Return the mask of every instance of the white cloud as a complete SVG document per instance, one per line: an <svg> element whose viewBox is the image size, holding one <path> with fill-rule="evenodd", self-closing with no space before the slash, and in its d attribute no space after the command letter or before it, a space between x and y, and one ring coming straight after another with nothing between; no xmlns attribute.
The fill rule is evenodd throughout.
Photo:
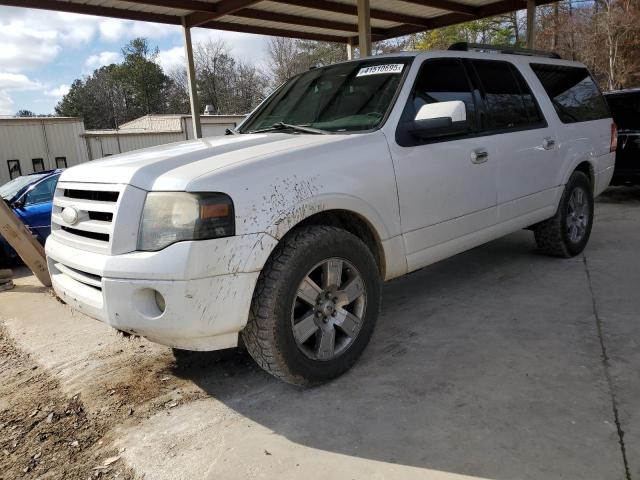
<svg viewBox="0 0 640 480"><path fill-rule="evenodd" d="M175 47L168 50L161 50L158 55L157 62L162 68L166 73L170 71L176 67L185 67L185 56L183 47Z"/></svg>
<svg viewBox="0 0 640 480"><path fill-rule="evenodd" d="M29 79L26 75L7 72L0 72L0 115L12 115L14 113L14 103L9 93L11 91L25 91L41 89L42 85L38 82Z"/></svg>
<svg viewBox="0 0 640 480"><path fill-rule="evenodd" d="M268 37L261 35L250 34L237 32L218 31L207 29L194 29L192 38L194 43L203 42L210 39L215 41L219 39L224 41L230 47L231 53L235 58L257 65L262 66L266 65L266 42Z"/></svg>
<svg viewBox="0 0 640 480"><path fill-rule="evenodd" d="M7 92L0 90L0 115L13 115L15 112L14 107L14 103L10 97Z"/></svg>
<svg viewBox="0 0 640 480"><path fill-rule="evenodd" d="M34 90L42 87L41 84L28 78L26 75L6 72L0 72L0 91L17 90Z"/></svg>
<svg viewBox="0 0 640 480"><path fill-rule="evenodd" d="M53 89L48 90L44 93L48 96L56 98L61 98L68 93L70 89L70 85L66 84L62 84L57 87Z"/></svg>
<svg viewBox="0 0 640 480"><path fill-rule="evenodd" d="M84 63L84 67L87 74L98 68L107 65L120 62L122 58L121 54L119 52L109 51L104 51L100 53L92 55L87 58Z"/></svg>
<svg viewBox="0 0 640 480"><path fill-rule="evenodd" d="M99 23L99 31L102 40L109 42L120 42L124 39L139 37L151 38L152 39L165 37L179 34L180 30L178 26L144 22L137 22L128 20L112 19L101 19Z"/></svg>

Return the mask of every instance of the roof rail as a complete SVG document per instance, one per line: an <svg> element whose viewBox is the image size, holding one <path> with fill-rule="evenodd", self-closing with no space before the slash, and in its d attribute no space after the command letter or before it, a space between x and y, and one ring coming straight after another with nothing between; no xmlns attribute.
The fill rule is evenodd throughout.
<svg viewBox="0 0 640 480"><path fill-rule="evenodd" d="M493 45L463 42L458 42L451 45L447 50L460 51L493 52L507 54L545 57L557 59L561 59L560 55L555 52L521 48L505 45Z"/></svg>

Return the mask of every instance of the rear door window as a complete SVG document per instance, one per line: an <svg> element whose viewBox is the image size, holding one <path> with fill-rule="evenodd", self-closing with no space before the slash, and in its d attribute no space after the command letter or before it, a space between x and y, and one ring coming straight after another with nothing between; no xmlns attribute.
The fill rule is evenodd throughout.
<svg viewBox="0 0 640 480"><path fill-rule="evenodd" d="M551 101L562 123L574 123L608 118L611 116L606 102L595 82L586 68L544 64L531 64L532 69L540 81Z"/></svg>
<svg viewBox="0 0 640 480"><path fill-rule="evenodd" d="M482 86L486 109L488 113L487 128L494 131L528 128L533 128L544 125L544 120L541 115L533 94L522 76L509 62L488 60L472 60L471 62Z"/></svg>

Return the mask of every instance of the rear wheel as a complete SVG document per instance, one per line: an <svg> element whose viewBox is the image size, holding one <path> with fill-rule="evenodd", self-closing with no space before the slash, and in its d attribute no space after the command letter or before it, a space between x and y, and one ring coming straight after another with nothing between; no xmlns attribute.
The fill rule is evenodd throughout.
<svg viewBox="0 0 640 480"><path fill-rule="evenodd" d="M284 239L265 266L256 285L249 321L242 334L247 350L262 368L286 382L298 385L309 385L329 380L342 374L353 365L368 343L379 311L380 283L375 259L365 244L355 236L339 228L323 226L312 226L299 229Z"/></svg>
<svg viewBox="0 0 640 480"><path fill-rule="evenodd" d="M577 255L583 251L589 239L593 223L594 203L593 192L588 177L582 172L576 171L571 176L565 188L556 214L551 218L534 226L535 239L539 248L547 254L567 258Z"/></svg>

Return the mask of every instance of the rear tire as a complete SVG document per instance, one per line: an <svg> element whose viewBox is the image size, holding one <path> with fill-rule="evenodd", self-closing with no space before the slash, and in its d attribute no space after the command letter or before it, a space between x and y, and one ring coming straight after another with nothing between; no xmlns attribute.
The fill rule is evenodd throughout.
<svg viewBox="0 0 640 480"><path fill-rule="evenodd" d="M594 201L592 186L588 178L583 172L575 171L567 182L556 213L552 218L538 224L533 227L536 243L543 252L549 255L565 258L569 258L580 254L584 249L589 239L593 223Z"/></svg>
<svg viewBox="0 0 640 480"><path fill-rule="evenodd" d="M261 272L255 290L248 322L241 334L248 352L263 369L287 383L304 386L325 382L342 374L352 367L370 340L379 311L380 297L380 279L376 262L370 250L359 238L342 229L328 226L308 226L294 231L286 237L276 249Z"/></svg>

